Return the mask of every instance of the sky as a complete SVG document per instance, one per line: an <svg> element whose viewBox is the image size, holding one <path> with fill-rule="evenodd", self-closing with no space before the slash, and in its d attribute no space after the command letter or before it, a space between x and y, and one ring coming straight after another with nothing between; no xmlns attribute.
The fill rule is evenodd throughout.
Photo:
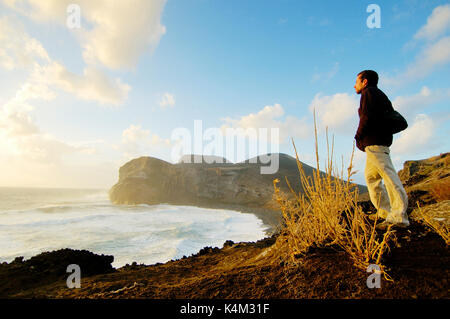
<svg viewBox="0 0 450 319"><path fill-rule="evenodd" d="M338 165L348 167L358 124L359 97L354 90L356 75L365 68L377 71L380 77L379 86L409 123L408 129L394 136L391 157L398 171L405 161L422 159L449 151L450 51L450 5L448 1L405 0L401 1L379 1L221 0L134 0L121 1L100 0L0 0L0 186L29 187L109 188L117 181L119 167L135 157L151 156L173 163L184 153L177 132L188 132L191 143L190 153L207 153L205 131L268 128L269 140L277 129L279 139L258 145L256 153L279 152L295 156L293 140L301 161L315 167L314 130L314 112L316 118L321 166L327 157L326 132L334 143L333 154ZM364 184L365 153L356 149L353 157L354 181ZM210 152L236 162L249 158L250 151L232 153L211 148ZM202 126L200 131L194 127L199 120Z"/></svg>

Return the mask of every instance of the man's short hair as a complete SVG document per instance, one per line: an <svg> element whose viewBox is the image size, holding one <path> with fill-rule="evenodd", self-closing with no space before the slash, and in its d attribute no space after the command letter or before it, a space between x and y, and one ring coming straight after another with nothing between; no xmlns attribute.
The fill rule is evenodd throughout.
<svg viewBox="0 0 450 319"><path fill-rule="evenodd" d="M367 79L368 84L367 85L373 86L377 86L378 82L378 73L372 70L365 70L358 73L358 77L359 75L362 82L365 79Z"/></svg>

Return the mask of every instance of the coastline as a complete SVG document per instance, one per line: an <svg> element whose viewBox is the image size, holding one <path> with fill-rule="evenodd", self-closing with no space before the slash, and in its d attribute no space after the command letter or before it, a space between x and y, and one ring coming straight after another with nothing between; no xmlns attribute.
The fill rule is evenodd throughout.
<svg viewBox="0 0 450 319"><path fill-rule="evenodd" d="M247 214L251 214L257 218L252 217L248 220L257 228L252 232L253 227L242 229L243 233L247 233L252 238L258 240L269 237L277 230L277 220L276 216L277 212L266 209L233 204L211 203L186 203L186 201L179 201L176 203L172 202L161 202L149 204L152 206L164 205L184 207L185 210L199 208L207 209L206 214L213 215L217 212L219 214L228 213L232 214L236 213ZM98 254L103 254L114 255L115 259L121 262L114 267L118 269L127 263L131 264L136 262L150 264L161 262L161 260L155 259L146 261L142 259L130 254L129 258L124 258L123 252L114 252L107 249L95 249L73 243L73 245L65 241L53 245L54 249L87 249ZM217 238L220 242L205 239L202 246L196 247L197 248L184 253L194 254L197 253L205 246L221 246L224 242L232 240L237 241L232 235L228 236L224 233L223 235ZM4 262L11 262L15 259L25 256L25 260L34 257L37 253L30 255L29 251L18 250L8 254L8 258L1 260ZM114 207L127 206L132 207L136 204L115 204L107 199L110 206L109 210L115 211ZM49 249L45 250L39 249L38 253L43 252L50 251ZM147 213L152 213L149 209ZM90 215L88 210L86 215Z"/></svg>

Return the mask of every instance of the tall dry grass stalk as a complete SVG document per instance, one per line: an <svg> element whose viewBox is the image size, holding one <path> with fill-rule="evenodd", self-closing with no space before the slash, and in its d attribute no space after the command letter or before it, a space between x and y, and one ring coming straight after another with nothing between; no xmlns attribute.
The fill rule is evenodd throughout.
<svg viewBox="0 0 450 319"><path fill-rule="evenodd" d="M274 196L280 206L283 218L283 223L278 240L273 249L287 263L295 263L299 260L299 256L304 255L312 247L338 246L348 253L357 268L366 270L369 264L377 264L389 280L380 259L388 248L388 242L393 232L389 227L382 237L376 233L376 220L374 225L370 224L361 208L357 203L358 197L358 190L352 182L353 169L354 146L347 172L347 178L343 180L344 172L343 164L340 171L335 169L333 159L334 139L331 146L331 153L327 134L327 151L328 155L324 172L320 172L319 156L316 121L314 117L315 149L317 170L311 176L307 176L298 157L295 145L292 140L295 151L300 180L303 191L297 194L292 188L286 177L286 181L293 196L290 197L280 191L278 179L274 180Z"/></svg>

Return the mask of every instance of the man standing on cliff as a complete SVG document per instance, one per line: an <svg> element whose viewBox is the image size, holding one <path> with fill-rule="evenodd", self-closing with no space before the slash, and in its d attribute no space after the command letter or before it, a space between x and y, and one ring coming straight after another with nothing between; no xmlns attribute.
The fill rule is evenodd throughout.
<svg viewBox="0 0 450 319"><path fill-rule="evenodd" d="M389 131L383 118L385 112L393 109L391 102L385 94L377 87L378 81L378 74L372 70L364 70L357 75L356 82L354 87L357 94L361 94L360 105L358 112L360 120L355 138L357 147L367 154L365 172L365 177L371 201L377 209L377 214L379 218L385 219L385 221L377 225L378 229L384 230L390 225L398 227L406 227L410 225L406 211L408 203L407 194L391 161L389 148L392 144L393 136ZM381 184L383 179L385 185Z"/></svg>

